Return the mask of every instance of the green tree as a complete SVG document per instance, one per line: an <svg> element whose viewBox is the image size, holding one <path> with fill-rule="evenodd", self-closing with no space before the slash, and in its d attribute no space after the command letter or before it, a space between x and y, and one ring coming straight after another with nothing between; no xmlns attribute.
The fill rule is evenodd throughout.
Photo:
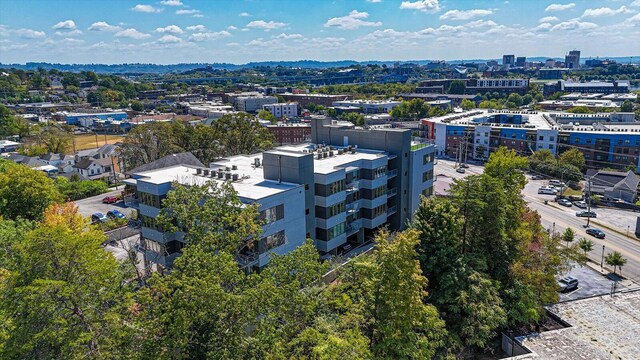
<svg viewBox="0 0 640 360"><path fill-rule="evenodd" d="M0 136L6 136L15 135L19 133L18 124L16 118L9 109L5 106L0 104Z"/></svg>
<svg viewBox="0 0 640 360"><path fill-rule="evenodd" d="M622 256L622 254L617 251L613 251L615 252L609 253L605 256L605 261L607 265L612 266L614 270L614 274L616 274L616 268L617 268L621 271L622 267L627 263L627 259Z"/></svg>
<svg viewBox="0 0 640 360"><path fill-rule="evenodd" d="M579 248L584 252L585 257L587 256L589 252L593 250L594 246L594 242L583 237L583 238L580 239L578 243Z"/></svg>
<svg viewBox="0 0 640 360"><path fill-rule="evenodd" d="M486 100L481 102L480 101L479 108L484 109L502 109L503 107L499 102L492 100Z"/></svg>
<svg viewBox="0 0 640 360"><path fill-rule="evenodd" d="M588 107L584 106L578 106L567 109L569 110L566 111L570 113L583 114L587 114L594 113Z"/></svg>
<svg viewBox="0 0 640 360"><path fill-rule="evenodd" d="M584 155L581 151L576 148L570 148L570 149L561 153L559 157L559 162L562 164L570 165L575 167L579 169L583 169L585 167L586 163Z"/></svg>
<svg viewBox="0 0 640 360"><path fill-rule="evenodd" d="M575 232L572 228L568 227L567 227L561 236L562 240L566 242L567 248L569 245L569 243L573 241L575 237Z"/></svg>
<svg viewBox="0 0 640 360"><path fill-rule="evenodd" d="M25 166L15 164L5 160L0 160L0 214L6 218L11 219L22 218L28 220L38 220L42 218L44 210L52 204L60 202L62 199L61 195L55 186L52 179L48 178L44 172L33 170Z"/></svg>
<svg viewBox="0 0 640 360"><path fill-rule="evenodd" d="M22 219L15 220L4 219L0 218L0 269L4 269L12 272L18 270L17 265L17 257L15 249L15 246L20 243L25 236L27 232L33 228L33 223ZM0 324L2 323L0 319Z"/></svg>
<svg viewBox="0 0 640 360"><path fill-rule="evenodd" d="M48 152L53 153L65 153L69 149L73 139L72 138L73 135L63 130L56 127L48 127L40 133L39 138L40 143L46 148Z"/></svg>
<svg viewBox="0 0 640 360"><path fill-rule="evenodd" d="M622 105L620 109L621 112L633 112L633 104L631 101L627 100L625 100Z"/></svg>
<svg viewBox="0 0 640 360"><path fill-rule="evenodd" d="M0 348L0 358L129 358L136 346L130 341L134 330L126 325L127 309L130 304L128 286L123 285L124 278L115 259L102 246L105 238L102 233L91 228L71 203L60 206L54 205L45 212L44 221L28 233L24 239L15 246L17 270L9 274L0 294L0 300L8 328L7 337Z"/></svg>
<svg viewBox="0 0 640 360"><path fill-rule="evenodd" d="M461 103L461 108L464 110L468 110L475 109L476 107L476 103L468 99L463 99Z"/></svg>
<svg viewBox="0 0 640 360"><path fill-rule="evenodd" d="M553 154L550 150L544 149L540 149L538 150L537 150L532 154L529 156L530 161L535 161L543 163L551 162L555 161L555 158Z"/></svg>
<svg viewBox="0 0 640 360"><path fill-rule="evenodd" d="M151 162L170 154L185 151L175 144L175 139L171 127L169 123L154 122L134 127L126 136L119 150L119 157L123 162L125 170L129 170L141 165Z"/></svg>
<svg viewBox="0 0 640 360"><path fill-rule="evenodd" d="M144 104L141 102L137 100L133 100L131 103L131 109L134 111L139 112L144 110Z"/></svg>
<svg viewBox="0 0 640 360"><path fill-rule="evenodd" d="M355 126L360 126L364 125L365 121L365 117L364 114L358 113L342 113L340 117L341 120L346 121L352 122Z"/></svg>
<svg viewBox="0 0 640 360"><path fill-rule="evenodd" d="M507 97L507 101L512 103L516 106L514 107L518 107L522 106L523 102L522 96L516 93L512 93Z"/></svg>
<svg viewBox="0 0 640 360"><path fill-rule="evenodd" d="M264 120L270 121L273 124L277 123L278 119L270 112L266 110L261 110L257 115L258 118Z"/></svg>
<svg viewBox="0 0 640 360"><path fill-rule="evenodd" d="M464 94L466 89L466 85L464 81L460 80L453 80L450 85L447 92L450 94Z"/></svg>
<svg viewBox="0 0 640 360"><path fill-rule="evenodd" d="M224 153L222 155L228 156L240 154L251 154L269 149L273 147L274 137L270 131L259 123L253 116L245 113L239 113L231 115L225 115L216 121L211 126L219 136L219 141Z"/></svg>

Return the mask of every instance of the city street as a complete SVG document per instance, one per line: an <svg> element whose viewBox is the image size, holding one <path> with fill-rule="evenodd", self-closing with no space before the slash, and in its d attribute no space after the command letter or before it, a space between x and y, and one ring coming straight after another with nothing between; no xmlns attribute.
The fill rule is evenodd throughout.
<svg viewBox="0 0 640 360"><path fill-rule="evenodd" d="M637 213L614 209L595 209L599 216L601 212L607 216L600 216L595 221L618 231L618 233L592 223L592 227L599 228L606 233L606 239L598 239L586 234L584 226L588 219L575 216L576 211L581 210L574 206L570 208L561 206L553 201L554 195L543 195L537 193L538 188L548 182L541 180L532 180L528 176L528 182L523 191L523 197L531 209L535 210L540 214L542 225L551 231L555 229L555 233L562 233L568 226L576 231L576 241L583 237L594 241L594 249L588 254L591 261L597 264L601 263L602 257L613 251L618 251L629 261L622 269L622 275L633 282L640 283L640 239L636 239L634 235L635 224ZM455 172L455 161L438 159L435 168L437 179L434 186L436 195L443 195L447 193L450 185L453 181L473 174L480 174L484 171L482 165L472 165L462 174ZM628 225L631 229L629 237L625 236ZM543 204L546 199L548 204ZM603 264L605 268L609 267Z"/></svg>
<svg viewBox="0 0 640 360"><path fill-rule="evenodd" d="M113 196L120 195L122 191L120 186L120 190L116 190L95 196L75 201L75 203L78 207L78 211L82 216L90 217L94 213L99 212L105 214L110 210L116 209L123 213L123 214L128 215L132 210L126 207L125 207L123 202L121 201L114 204L106 204L102 203L102 199L108 196Z"/></svg>

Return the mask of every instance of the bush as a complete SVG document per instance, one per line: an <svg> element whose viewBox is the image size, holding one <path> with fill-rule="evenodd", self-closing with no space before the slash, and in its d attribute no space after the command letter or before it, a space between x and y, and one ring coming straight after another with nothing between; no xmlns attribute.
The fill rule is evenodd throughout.
<svg viewBox="0 0 640 360"><path fill-rule="evenodd" d="M116 229L123 227L127 225L128 219L125 217L124 219L114 218L115 219L110 219L103 223L99 223L95 225L98 227L104 232Z"/></svg>
<svg viewBox="0 0 640 360"><path fill-rule="evenodd" d="M55 179L55 183L58 189L63 195L65 199L73 201L100 194L108 191L108 186L104 181L98 180L71 181L63 177L59 177Z"/></svg>

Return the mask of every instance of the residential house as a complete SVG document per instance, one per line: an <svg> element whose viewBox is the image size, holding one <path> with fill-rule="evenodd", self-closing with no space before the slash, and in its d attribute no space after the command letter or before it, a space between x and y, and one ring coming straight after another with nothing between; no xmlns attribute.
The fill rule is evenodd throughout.
<svg viewBox="0 0 640 360"><path fill-rule="evenodd" d="M632 171L623 172L588 169L586 176L591 179L591 193L603 196L607 200L621 200L632 203L636 198L638 191L638 186L640 182L640 178Z"/></svg>
<svg viewBox="0 0 640 360"><path fill-rule="evenodd" d="M95 159L93 158L85 158L73 165L73 169L82 175L90 179L94 179L107 178L113 175L113 168L112 159L108 158Z"/></svg>

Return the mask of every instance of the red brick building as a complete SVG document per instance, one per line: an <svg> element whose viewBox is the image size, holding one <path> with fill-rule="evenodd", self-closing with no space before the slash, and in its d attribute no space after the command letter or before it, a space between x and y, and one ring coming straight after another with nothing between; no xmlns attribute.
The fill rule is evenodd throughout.
<svg viewBox="0 0 640 360"><path fill-rule="evenodd" d="M275 143L279 145L286 144L298 144L311 139L311 128L310 124L300 123L294 124L283 124L267 125L267 129L274 134L275 138Z"/></svg>

